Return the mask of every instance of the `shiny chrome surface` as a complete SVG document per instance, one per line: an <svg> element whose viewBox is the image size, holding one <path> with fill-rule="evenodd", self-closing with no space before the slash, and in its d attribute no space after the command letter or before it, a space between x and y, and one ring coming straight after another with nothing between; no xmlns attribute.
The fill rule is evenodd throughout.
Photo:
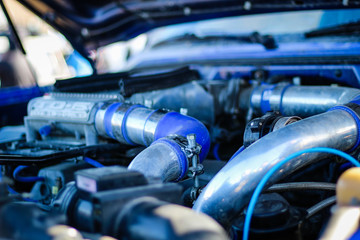
<svg viewBox="0 0 360 240"><path fill-rule="evenodd" d="M253 90L250 96L250 102L251 106L257 113L261 113L261 109L262 93L267 87L268 86L261 85L260 86L256 86Z"/></svg>
<svg viewBox="0 0 360 240"><path fill-rule="evenodd" d="M131 104L125 103L121 105L113 115L111 119L111 123L113 134L116 140L117 140L122 143L126 143L127 145L127 142L124 137L122 131L122 126L125 114L130 106L131 106Z"/></svg>
<svg viewBox="0 0 360 240"><path fill-rule="evenodd" d="M132 143L136 144L149 146L154 140L155 131L157 126L159 122L162 118L167 112L162 110L155 110L139 106L129 109L134 105L130 103L124 103L118 107L112 116L111 121L111 128L113 133L116 140L123 143L128 144L123 134L124 134L122 127L124 123L126 133L128 138ZM108 102L103 105L98 111L95 118L95 122L97 133L101 136L108 138L109 136L105 130L104 126L105 118L105 113L109 106L114 102ZM124 118L127 113L126 120Z"/></svg>
<svg viewBox="0 0 360 240"><path fill-rule="evenodd" d="M187 109L188 111L187 115L191 116L201 121L209 124L213 124L215 120L215 111L214 100L213 96L206 91L198 82L194 81L189 83L178 86L171 88L147 92L141 93L137 93L131 96L129 100L132 102L137 103L148 106L153 109L158 109L165 108L180 112L180 109ZM149 101L149 105L145 104Z"/></svg>
<svg viewBox="0 0 360 240"><path fill-rule="evenodd" d="M162 110L158 110L151 112L150 115L145 123L144 129L143 130L144 140L146 144L146 146L149 146L155 139L154 140L155 132L156 128L159 122L167 112L168 111Z"/></svg>
<svg viewBox="0 0 360 240"><path fill-rule="evenodd" d="M348 103L350 101L360 94L360 90L354 88L323 86L298 86L276 85L273 90L266 92L271 95L267 97L272 110L281 112L285 116L289 116L296 115L302 117L306 117L321 113L336 105ZM270 86L268 85L262 85L255 88L251 97L251 105L256 113L261 113L261 108L263 95L263 91Z"/></svg>
<svg viewBox="0 0 360 240"><path fill-rule="evenodd" d="M232 160L214 177L203 191L195 203L194 208L196 211L206 213L215 219L224 226L228 227L235 218L239 215L250 199L251 195L263 176L269 169L289 155L303 149L315 147L327 147L334 148L345 151L353 147L357 139L357 128L354 118L348 113L341 110L335 110L321 114L293 123L267 135L247 148ZM282 169L270 179L267 186L271 185L285 177L296 170L327 156L325 153L309 153L296 158L282 167Z"/></svg>
<svg viewBox="0 0 360 240"><path fill-rule="evenodd" d="M145 145L143 138L144 136L144 128L147 121L148 117L153 111L152 109L141 107L139 107L132 110L131 111L125 121L125 125L127 134L130 140L134 143L142 145Z"/></svg>
<svg viewBox="0 0 360 240"><path fill-rule="evenodd" d="M100 136L107 136L107 134L105 130L103 121L105 116L105 113L107 109L113 102L105 102L98 110L95 116L95 128L97 132Z"/></svg>
<svg viewBox="0 0 360 240"><path fill-rule="evenodd" d="M340 87L309 86L290 86L284 93L282 100L282 113L287 116L295 115L304 116L310 116L321 113L326 111L330 108L336 105L344 104L349 102L357 96L360 95L360 90L352 88Z"/></svg>

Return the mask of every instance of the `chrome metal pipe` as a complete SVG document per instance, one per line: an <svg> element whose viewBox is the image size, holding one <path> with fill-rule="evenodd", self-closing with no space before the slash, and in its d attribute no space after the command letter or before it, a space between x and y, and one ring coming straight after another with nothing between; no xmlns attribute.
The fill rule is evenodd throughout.
<svg viewBox="0 0 360 240"><path fill-rule="evenodd" d="M98 111L95 118L95 126L98 134L103 137L116 139L118 141L127 144L150 146L135 157L128 167L129 169L138 171L149 177L161 179L164 182L173 181L177 181L183 178L188 170L189 164L187 158L178 143L165 138L171 135L177 135L185 137L189 134L195 134L197 143L201 146L200 161L204 160L210 148L210 137L207 129L201 122L191 117L180 114L176 112L170 112L150 109L143 106L117 102L110 102L104 104Z"/></svg>
<svg viewBox="0 0 360 240"><path fill-rule="evenodd" d="M306 117L315 115L326 111L330 108L337 105L347 103L356 97L360 95L360 91L359 89L344 87L320 86L298 86L280 84L276 85L263 85L255 87L251 96L251 105L257 114L263 114L267 111L278 111L285 116L295 116Z"/></svg>
<svg viewBox="0 0 360 240"><path fill-rule="evenodd" d="M335 148L344 151L351 149L357 143L358 133L357 124L353 116L346 111L338 109L304 119L286 126L265 136L251 145L226 164L209 183L197 199L193 208L197 211L205 213L211 216L225 227L228 227L248 203L254 190L264 175L268 171L276 164L291 154L304 149L316 147L326 147ZM274 174L267 184L268 187L300 168L315 162L329 155L325 153L310 153L301 155L283 166L281 170Z"/></svg>
<svg viewBox="0 0 360 240"><path fill-rule="evenodd" d="M155 133L158 123L167 112L160 110L156 111L152 109L146 108L144 106L118 102L107 102L98 111L95 118L95 123L96 129L99 135L105 137L111 137L125 144L135 144L149 146L155 139Z"/></svg>
<svg viewBox="0 0 360 240"><path fill-rule="evenodd" d="M97 112L95 118L95 127L98 134L103 137L108 138L112 138L120 142L127 144L148 146L158 139L174 134L175 134L185 137L189 134L195 134L197 143L202 146L202 152L199 154L202 161L207 154L210 146L210 137L207 129L201 122L191 117L175 112L170 112L162 110L155 110L147 108L141 105L136 105L128 103L116 102L106 102Z"/></svg>
<svg viewBox="0 0 360 240"><path fill-rule="evenodd" d="M336 184L332 183L324 182L290 182L286 183L274 184L265 191L268 193L278 192L299 191L313 190L332 191L336 191Z"/></svg>

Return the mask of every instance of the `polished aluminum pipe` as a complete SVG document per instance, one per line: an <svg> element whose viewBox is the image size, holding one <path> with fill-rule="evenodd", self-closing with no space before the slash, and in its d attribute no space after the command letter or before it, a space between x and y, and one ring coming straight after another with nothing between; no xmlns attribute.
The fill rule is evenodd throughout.
<svg viewBox="0 0 360 240"><path fill-rule="evenodd" d="M251 145L226 164L209 183L197 199L193 208L197 211L205 213L212 217L225 227L229 227L232 222L241 212L248 203L254 190L266 172L279 162L291 154L304 149L316 147L326 147L335 148L344 151L351 149L358 142L358 118L356 121L351 110L343 108L344 109L337 109L308 118L291 124L284 127L265 136ZM325 153L310 153L301 155L284 165L281 170L274 174L267 184L268 187L300 168L313 163L329 155Z"/></svg>
<svg viewBox="0 0 360 240"><path fill-rule="evenodd" d="M97 132L100 136L113 138L122 143L128 144L149 146L155 139L155 132L157 125L160 120L167 112L159 110L157 111L145 107L140 105L136 105L128 103L116 102L107 102L97 112L95 119L95 125Z"/></svg>
<svg viewBox="0 0 360 240"><path fill-rule="evenodd" d="M337 105L347 103L356 97L360 95L360 91L359 89L344 87L320 86L299 86L279 84L277 85L261 85L254 88L250 99L251 105L254 111L259 114L264 114L268 111L279 111L284 116L294 116L306 117L315 115L326 111L330 108Z"/></svg>
<svg viewBox="0 0 360 240"><path fill-rule="evenodd" d="M185 137L189 134L195 134L197 143L202 146L202 150L200 154L201 161L205 158L210 148L210 137L207 128L198 120L189 116L186 116L176 112L170 112L162 110L156 110L147 108L141 105L119 102L106 102L97 112L95 118L95 127L98 134L103 137L108 138L112 138L122 143L133 145L139 145L148 146L158 139L172 135L179 135Z"/></svg>
<svg viewBox="0 0 360 240"><path fill-rule="evenodd" d="M185 137L189 134L195 134L197 143L201 146L200 161L204 160L209 150L210 144L210 137L207 129L201 122L191 117L175 112L170 112L150 109L140 105L118 102L107 102L98 111L95 118L95 125L97 133L101 136L107 138L112 138L120 142L127 144L149 146L136 156L127 168L143 173L146 177L159 179L164 182L177 181L185 177L190 165L184 151L177 142L166 137L179 135Z"/></svg>

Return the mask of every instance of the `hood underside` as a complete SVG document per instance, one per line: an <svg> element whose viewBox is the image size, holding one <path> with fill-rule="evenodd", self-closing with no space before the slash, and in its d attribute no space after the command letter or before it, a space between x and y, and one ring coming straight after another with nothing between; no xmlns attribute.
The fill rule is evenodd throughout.
<svg viewBox="0 0 360 240"><path fill-rule="evenodd" d="M318 9L328 9L351 8L360 7L360 1L320 0L315 1L313 0L252 0L248 1L238 0L142 0L117 0L104 0L100 1L96 0L20 0L18 1L63 34L79 52L87 52L117 41L127 40L156 27L192 21L224 17L273 12Z"/></svg>

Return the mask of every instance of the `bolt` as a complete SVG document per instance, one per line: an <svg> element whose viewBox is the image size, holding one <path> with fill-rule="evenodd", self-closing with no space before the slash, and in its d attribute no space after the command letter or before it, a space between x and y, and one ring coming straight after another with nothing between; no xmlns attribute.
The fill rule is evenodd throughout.
<svg viewBox="0 0 360 240"><path fill-rule="evenodd" d="M188 109L186 108L180 108L180 114L185 115L189 114L188 113Z"/></svg>
<svg viewBox="0 0 360 240"><path fill-rule="evenodd" d="M192 148L196 147L196 135L194 134L188 134L187 137L189 147Z"/></svg>

